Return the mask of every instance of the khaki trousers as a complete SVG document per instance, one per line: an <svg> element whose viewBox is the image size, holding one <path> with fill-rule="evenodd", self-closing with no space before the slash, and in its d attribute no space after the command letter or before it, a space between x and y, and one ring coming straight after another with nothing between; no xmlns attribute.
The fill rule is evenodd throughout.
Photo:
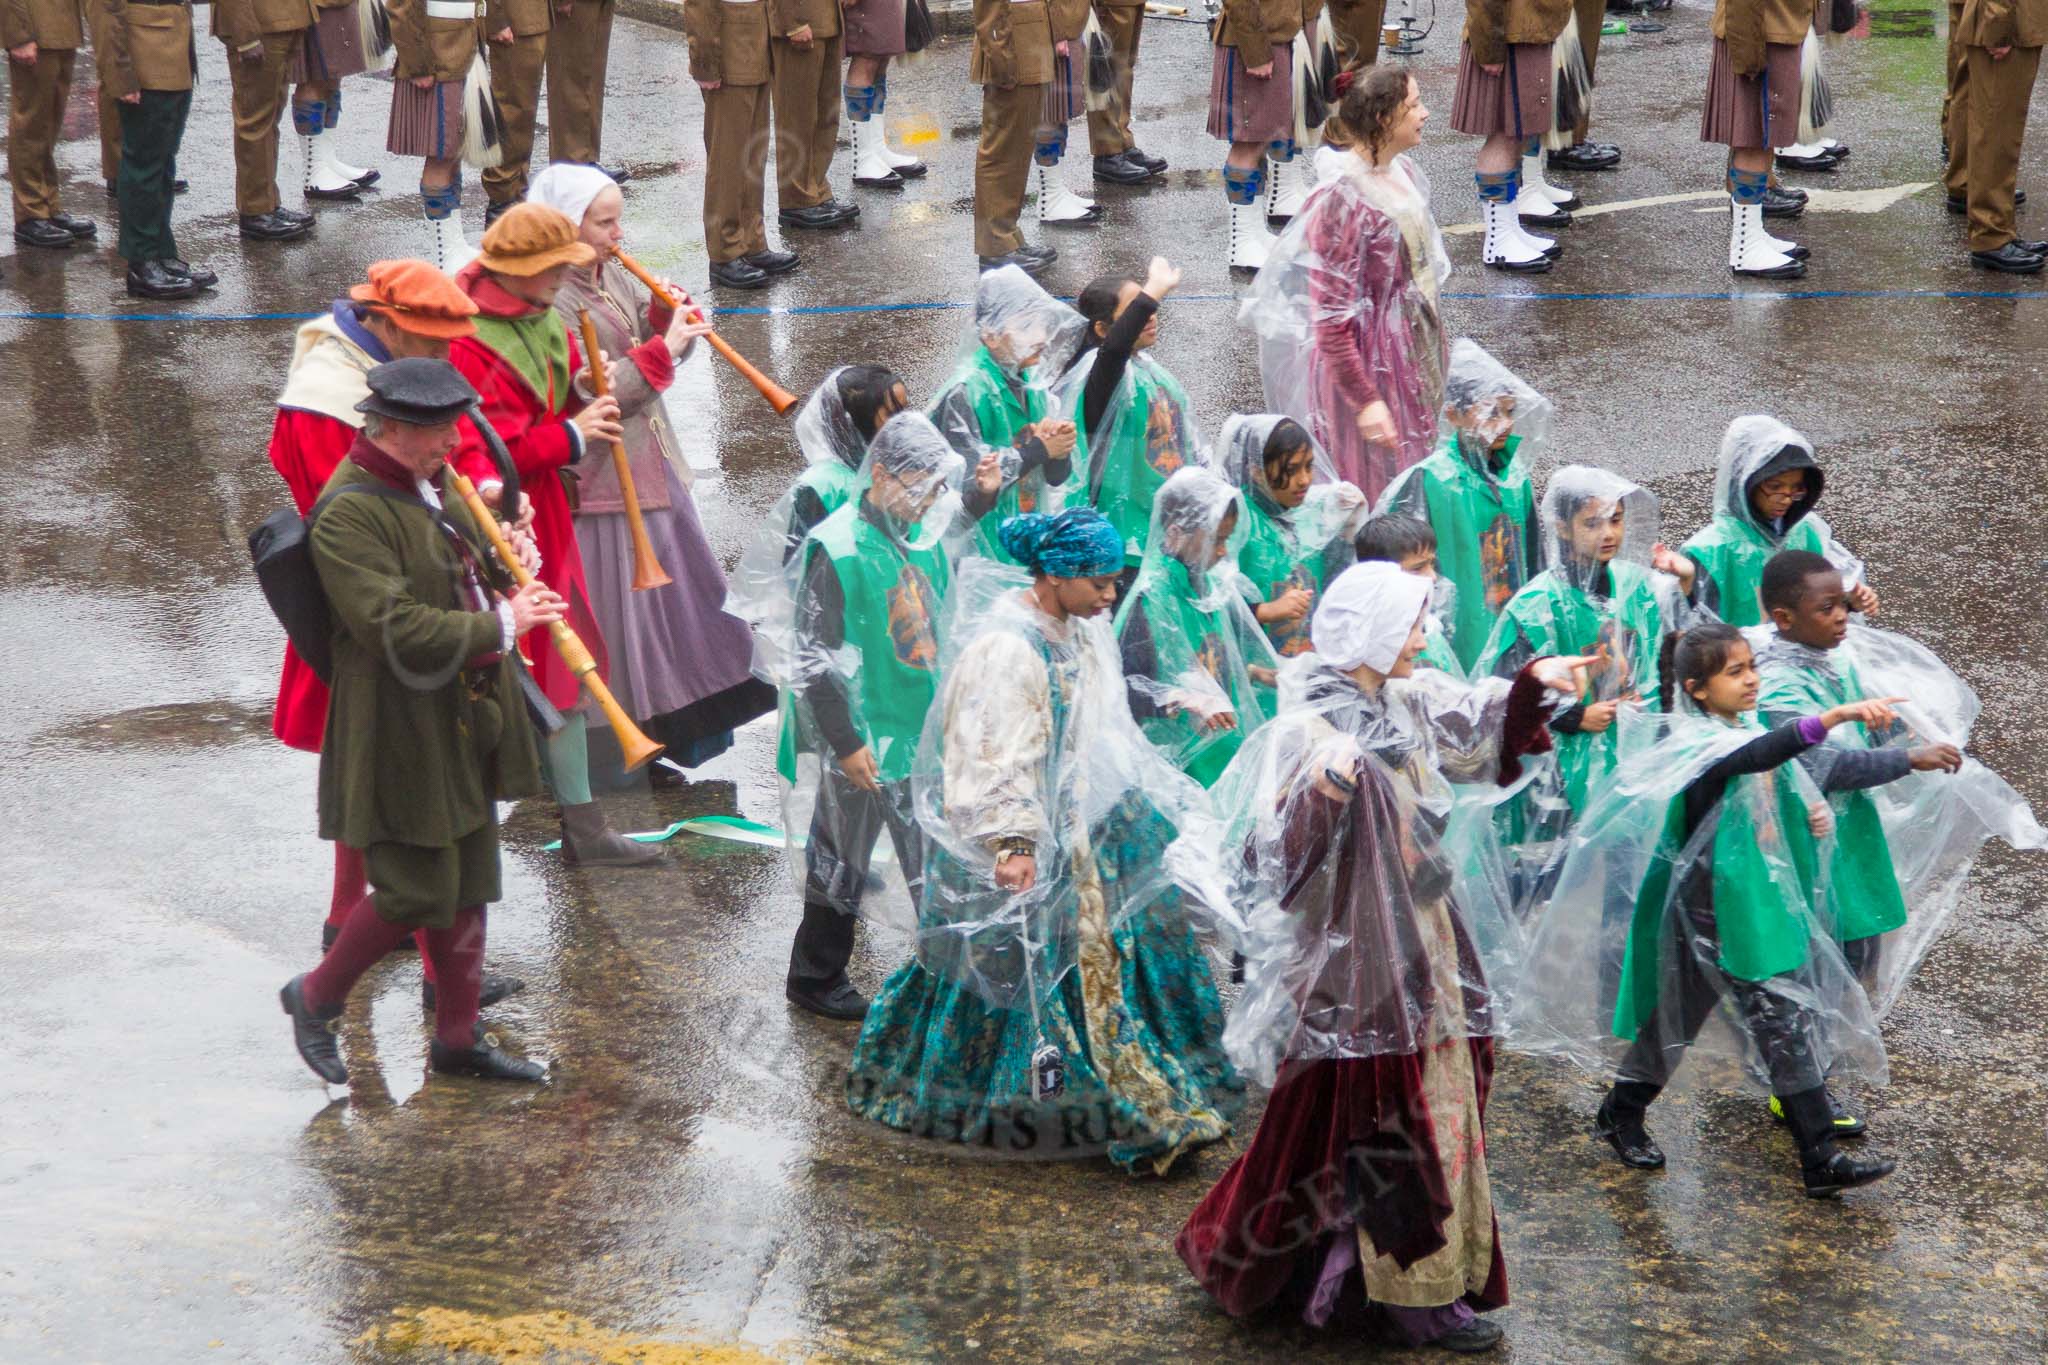
<svg viewBox="0 0 2048 1365"><path fill-rule="evenodd" d="M2003 61L1993 61L1988 49L1972 46L1962 50L1964 68L1952 93L1949 119L1950 159L1946 182L1949 193L1967 198L1969 246L1972 251L1993 251L2016 238L2015 196L2017 173L2030 100L2040 61L2041 48L2014 47Z"/></svg>
<svg viewBox="0 0 2048 1365"><path fill-rule="evenodd" d="M980 141L976 161L974 208L976 253L984 258L1005 255L1025 244L1017 226L1026 191L1047 87L1042 83L1016 86L1006 91L994 85L984 85Z"/></svg>
<svg viewBox="0 0 2048 1365"><path fill-rule="evenodd" d="M302 30L262 35L258 57L249 60L233 49L226 50L232 89L237 212L245 217L270 214L279 207L276 174L279 145L279 126L286 104L291 69L304 35Z"/></svg>
<svg viewBox="0 0 2048 1365"><path fill-rule="evenodd" d="M7 154L15 221L45 219L62 210L59 201L60 186L54 157L73 74L76 53L43 48L32 67L8 59L7 64L10 89Z"/></svg>
<svg viewBox="0 0 2048 1365"><path fill-rule="evenodd" d="M814 40L808 49L799 49L779 36L770 40L771 84L779 208L785 210L821 205L832 199L829 172L836 146L840 118L843 35Z"/></svg>
<svg viewBox="0 0 2048 1365"><path fill-rule="evenodd" d="M1111 109L1090 110L1087 115L1091 153L1096 156L1117 155L1135 146L1131 125L1131 106L1135 67L1137 62L1144 14L1142 4L1097 7L1095 14L1111 47L1116 83L1116 97Z"/></svg>
<svg viewBox="0 0 2048 1365"><path fill-rule="evenodd" d="M766 159L770 133L771 89L765 84L748 86L721 85L718 89L703 92L704 104L703 137L706 156L703 217L707 254L712 264L724 263L768 249L763 216Z"/></svg>
<svg viewBox="0 0 2048 1365"><path fill-rule="evenodd" d="M555 23L547 37L546 78L551 161L596 163L600 158L608 54L615 9L614 0L575 0L567 17L557 11Z"/></svg>
<svg viewBox="0 0 2048 1365"><path fill-rule="evenodd" d="M550 34L544 33L516 38L509 44L489 43L487 49L493 99L499 110L503 133L503 158L499 166L481 171L481 178L491 204L522 200L526 192L543 75L547 60Z"/></svg>
<svg viewBox="0 0 2048 1365"><path fill-rule="evenodd" d="M1605 20L1605 0L1575 0L1575 9L1588 77L1597 83L1595 67L1601 35L1601 28ZM1574 132L1574 142L1585 142L1590 126L1590 103L1587 113L1578 120Z"/></svg>
<svg viewBox="0 0 2048 1365"><path fill-rule="evenodd" d="M1341 63L1347 67L1375 65L1380 48L1385 0L1354 0L1350 3L1332 0L1328 7Z"/></svg>
<svg viewBox="0 0 2048 1365"><path fill-rule="evenodd" d="M1952 109L1957 97L1964 74L1963 48L1957 37L1961 25L1962 7L1960 0L1949 0L1947 7L1949 23L1945 57L1947 82L1940 117L1940 125L1945 139L1953 144L1950 121ZM1951 186L1950 193L1955 194L1957 190Z"/></svg>
<svg viewBox="0 0 2048 1365"><path fill-rule="evenodd" d="M120 102L110 93L104 84L99 84L97 96L102 177L110 186L116 181L119 172L122 140Z"/></svg>

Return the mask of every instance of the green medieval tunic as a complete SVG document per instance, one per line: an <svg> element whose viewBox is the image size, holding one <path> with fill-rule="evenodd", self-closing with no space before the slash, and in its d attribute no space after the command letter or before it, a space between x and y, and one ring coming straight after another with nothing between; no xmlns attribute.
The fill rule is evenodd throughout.
<svg viewBox="0 0 2048 1365"><path fill-rule="evenodd" d="M1537 570L1538 541L1534 533L1535 497L1528 473L1517 456L1522 438L1511 434L1499 451L1478 449L1452 428L1429 457L1396 478L1382 497L1378 512L1410 515L1427 522L1437 534L1439 571L1455 585L1457 599L1446 629L1461 666L1469 670L1482 653L1499 613Z"/></svg>
<svg viewBox="0 0 2048 1365"><path fill-rule="evenodd" d="M493 608L477 609L450 536L425 503L369 494L336 497L318 516L310 532L310 552L331 607L334 624L333 675L319 777L319 834L376 857L380 844L446 850L496 827L496 804L540 791L535 736L525 714L511 656L498 657L503 644L501 615ZM509 587L465 505L444 497L444 513L493 587ZM325 489L393 487L350 458L340 464ZM450 902L437 913L416 914L417 927L447 927L456 906ZM418 900L401 894L386 897L379 882L378 912L387 915Z"/></svg>

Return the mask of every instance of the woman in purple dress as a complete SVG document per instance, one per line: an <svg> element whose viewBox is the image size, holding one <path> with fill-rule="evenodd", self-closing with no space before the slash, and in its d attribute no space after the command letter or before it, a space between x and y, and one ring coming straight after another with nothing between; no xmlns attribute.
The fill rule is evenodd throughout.
<svg viewBox="0 0 2048 1365"><path fill-rule="evenodd" d="M1239 318L1260 334L1260 359L1268 410L1290 416L1307 428L1330 454L1339 474L1374 500L1396 474L1430 455L1435 445L1446 358L1438 289L1450 266L1429 207L1429 182L1405 153L1417 145L1429 114L1410 75L1398 67L1376 67L1343 85L1340 102L1325 128L1325 141L1343 150L1324 158L1329 173L1277 242L1243 306Z"/></svg>

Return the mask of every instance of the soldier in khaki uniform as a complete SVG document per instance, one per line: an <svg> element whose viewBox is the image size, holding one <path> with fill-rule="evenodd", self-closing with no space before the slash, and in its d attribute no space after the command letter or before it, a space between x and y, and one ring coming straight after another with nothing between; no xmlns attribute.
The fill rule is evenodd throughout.
<svg viewBox="0 0 2048 1365"><path fill-rule="evenodd" d="M0 9L0 42L7 50L11 102L8 127L7 155L17 242L31 246L62 249L97 235L94 221L61 212L54 151L71 85L77 50L83 45L84 31L78 0L8 0Z"/></svg>
<svg viewBox="0 0 2048 1365"><path fill-rule="evenodd" d="M489 0L486 11L486 27L491 45L489 57L492 96L502 121L503 153L500 163L481 172L488 200L485 228L525 196L553 15L550 0Z"/></svg>
<svg viewBox="0 0 2048 1365"><path fill-rule="evenodd" d="M844 42L838 0L768 0L772 105L778 178L778 221L784 228L829 229L853 223L861 212L856 205L834 199L828 177L839 129L840 71Z"/></svg>
<svg viewBox="0 0 2048 1365"><path fill-rule="evenodd" d="M769 22L765 0L685 0L684 15L691 73L704 98L704 230L713 284L747 290L764 288L770 276L794 270L799 262L794 253L769 249L762 217L771 104Z"/></svg>
<svg viewBox="0 0 2048 1365"><path fill-rule="evenodd" d="M211 33L226 46L233 98L237 202L240 233L245 239L271 241L305 238L312 228L311 215L281 207L276 182L280 121L285 107L290 77L304 37L315 18L312 0L213 0Z"/></svg>
<svg viewBox="0 0 2048 1365"><path fill-rule="evenodd" d="M1088 111L1088 124L1095 179L1109 183L1134 184L1161 173L1168 167L1165 159L1144 153L1136 147L1130 123L1134 77L1144 16L1144 0L1094 0L1093 12L1110 46L1116 85L1114 103L1107 109Z"/></svg>
<svg viewBox="0 0 2048 1365"><path fill-rule="evenodd" d="M599 166L609 48L616 0L563 0L555 5L554 26L547 39L546 82L550 124L550 160ZM617 184L630 179L630 172L622 167L598 167Z"/></svg>
<svg viewBox="0 0 2048 1365"><path fill-rule="evenodd" d="M1055 48L1050 16L1044 0L973 0L975 31L968 78L983 87L981 134L977 155L974 204L975 249L983 271L1013 264L1036 276L1058 257L1053 247L1026 245L1018 227L1048 87L1053 79Z"/></svg>
<svg viewBox="0 0 2048 1365"><path fill-rule="evenodd" d="M1958 73L1952 85L1947 132L1950 157L1945 179L1948 196L1966 201L1971 261L1977 267L2018 274L2038 274L2048 260L2048 241L2019 240L2016 231L2016 178L2031 96L2048 32L2048 0L1964 0L1950 42L1960 48Z"/></svg>
<svg viewBox="0 0 2048 1365"><path fill-rule="evenodd" d="M189 109L196 66L190 0L89 0L99 78L119 109L121 156L116 182L120 214L119 252L128 261L127 290L131 295L155 299L187 297L218 282L213 273L180 260L171 229L176 159Z"/></svg>

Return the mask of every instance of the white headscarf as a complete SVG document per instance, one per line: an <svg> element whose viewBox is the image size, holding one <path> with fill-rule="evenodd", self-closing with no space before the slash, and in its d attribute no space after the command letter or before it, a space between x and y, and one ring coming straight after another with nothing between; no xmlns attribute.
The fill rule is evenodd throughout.
<svg viewBox="0 0 2048 1365"><path fill-rule="evenodd" d="M590 166L572 163L557 163L549 166L531 181L526 197L528 202L544 204L559 211L580 228L584 216L592 202L607 188L614 188L616 183L602 171Z"/></svg>
<svg viewBox="0 0 2048 1365"><path fill-rule="evenodd" d="M1396 563L1373 560L1348 567L1325 590L1311 623L1311 639L1315 652L1334 667L1347 672L1364 664L1380 674L1390 674L1431 597L1430 580L1403 571Z"/></svg>

